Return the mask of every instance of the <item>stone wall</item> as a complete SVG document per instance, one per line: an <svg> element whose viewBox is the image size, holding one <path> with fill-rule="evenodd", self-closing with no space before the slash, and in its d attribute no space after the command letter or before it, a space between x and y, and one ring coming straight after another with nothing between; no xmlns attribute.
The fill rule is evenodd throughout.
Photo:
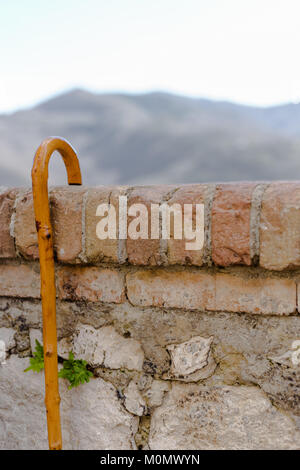
<svg viewBox="0 0 300 470"><path fill-rule="evenodd" d="M64 380L60 378L61 408L64 449L300 449L300 323L297 289L300 281L300 182L145 187L53 188L50 193L56 258L58 345L60 363L71 349L77 358L86 359L94 375L89 383L69 391ZM0 339L5 342L7 353L6 362L0 365L0 449L47 448L43 373L23 372L28 365L35 339L41 339L41 313L38 250L31 191L24 189L2 189L0 193ZM167 240L99 240L96 235L96 208L101 203L118 204L118 195L127 195L128 203L141 202L148 207L153 203L205 203L205 244L201 251L187 251L184 241L171 238Z"/></svg>

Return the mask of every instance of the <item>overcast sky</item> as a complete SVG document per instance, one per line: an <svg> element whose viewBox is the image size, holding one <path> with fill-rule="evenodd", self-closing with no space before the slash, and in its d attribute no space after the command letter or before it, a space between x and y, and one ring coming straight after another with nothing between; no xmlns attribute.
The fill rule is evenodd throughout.
<svg viewBox="0 0 300 470"><path fill-rule="evenodd" d="M300 102L300 0L79 0L0 0L0 113L32 105L56 93L75 87L82 87L96 91L114 91L141 92L160 89L187 95L229 100L242 103L262 106L292 101Z"/></svg>

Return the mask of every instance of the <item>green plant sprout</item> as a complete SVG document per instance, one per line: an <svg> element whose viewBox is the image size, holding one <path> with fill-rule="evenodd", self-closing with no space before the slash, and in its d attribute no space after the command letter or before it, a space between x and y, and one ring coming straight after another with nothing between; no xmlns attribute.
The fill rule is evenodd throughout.
<svg viewBox="0 0 300 470"><path fill-rule="evenodd" d="M26 369L23 371L26 372L32 370L35 372L40 372L43 368L44 370L44 356L43 347L36 338L35 343L36 341L36 348L34 354L33 352L33 357L30 358L30 366Z"/></svg>
<svg viewBox="0 0 300 470"><path fill-rule="evenodd" d="M68 360L64 360L63 364L63 368L60 370L58 375L60 378L64 378L68 380L70 384L69 389L70 389L86 382L87 383L93 375L87 368L87 362L84 360L75 360L73 352L69 352L69 356ZM32 357L30 359L30 365L24 372L31 370L38 373L44 368L44 354L43 347L36 338L36 347Z"/></svg>
<svg viewBox="0 0 300 470"><path fill-rule="evenodd" d="M86 382L88 382L93 375L86 367L88 363L84 360L74 360L74 356L73 352L69 352L69 356L68 360L64 360L63 367L59 372L59 377L67 379L70 383L69 389L70 389Z"/></svg>

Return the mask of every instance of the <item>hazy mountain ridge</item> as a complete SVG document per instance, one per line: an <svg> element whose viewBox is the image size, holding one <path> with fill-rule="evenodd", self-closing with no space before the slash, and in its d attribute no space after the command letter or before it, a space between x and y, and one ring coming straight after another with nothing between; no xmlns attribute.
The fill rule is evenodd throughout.
<svg viewBox="0 0 300 470"><path fill-rule="evenodd" d="M189 98L160 92L139 95L111 94L95 94L80 90L73 90L42 103L34 108L0 116L0 185L11 185L30 184L30 172L34 153L41 140L50 135L59 135L68 139L78 151L85 184L178 183L213 181L247 180L296 179L300 177L300 105L290 104L267 108L255 108L229 103ZM63 165L56 160L51 169L51 182L57 184L65 183Z"/></svg>

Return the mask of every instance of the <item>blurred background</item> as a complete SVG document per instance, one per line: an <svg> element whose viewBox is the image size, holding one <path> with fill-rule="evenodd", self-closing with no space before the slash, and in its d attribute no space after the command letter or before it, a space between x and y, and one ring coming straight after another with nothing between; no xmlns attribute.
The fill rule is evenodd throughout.
<svg viewBox="0 0 300 470"><path fill-rule="evenodd" d="M55 134L67 138L78 151L85 185L107 184L180 183L246 180L300 179L300 2L296 0L68 0L9 0L0 3L0 186L30 185L30 171L35 150L45 137ZM50 184L65 184L65 170L58 157L51 161Z"/></svg>

